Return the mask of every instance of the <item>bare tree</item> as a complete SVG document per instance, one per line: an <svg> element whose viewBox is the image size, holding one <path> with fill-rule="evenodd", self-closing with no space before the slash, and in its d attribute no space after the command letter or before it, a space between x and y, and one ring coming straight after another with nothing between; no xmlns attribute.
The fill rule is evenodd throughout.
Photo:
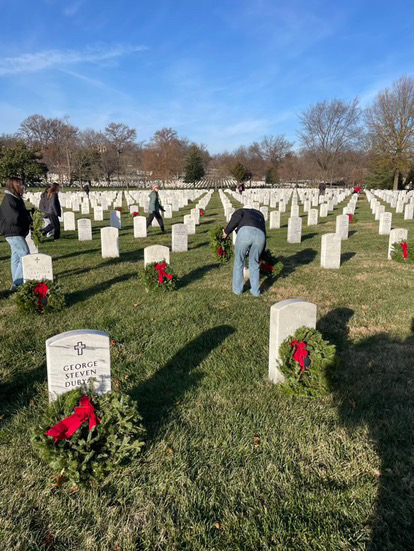
<svg viewBox="0 0 414 551"><path fill-rule="evenodd" d="M171 128L163 128L155 133L151 140L145 156L145 163L146 169L151 171L154 177L160 179L164 182L178 176L183 171L186 154L188 150L188 142L179 138L177 132Z"/></svg>
<svg viewBox="0 0 414 551"><path fill-rule="evenodd" d="M393 188L398 190L398 182L403 171L408 169L413 160L414 144L414 79L406 76L393 83L392 87L379 92L373 103L365 112L365 118L369 132L373 152L386 164L391 165L394 175Z"/></svg>
<svg viewBox="0 0 414 551"><path fill-rule="evenodd" d="M280 166L282 161L292 150L293 143L289 142L282 134L277 136L264 136L260 142L255 142L250 146L249 150L253 163L257 167L258 161L262 166L261 171L263 176L268 180L274 181L278 180Z"/></svg>
<svg viewBox="0 0 414 551"><path fill-rule="evenodd" d="M361 132L359 125L360 111L357 98L349 103L336 99L330 101L326 100L308 108L299 117L302 127L299 135L303 148L312 155L323 173L325 180L332 183L334 171L341 156L352 147L357 145Z"/></svg>
<svg viewBox="0 0 414 551"><path fill-rule="evenodd" d="M115 151L118 163L117 171L118 177L118 183L120 183L120 175L121 169L125 174L125 167L121 167L122 155L127 152L128 149L132 147L136 139L137 134L135 129L129 127L125 124L121 123L110 123L105 129L104 133L107 139L108 143Z"/></svg>

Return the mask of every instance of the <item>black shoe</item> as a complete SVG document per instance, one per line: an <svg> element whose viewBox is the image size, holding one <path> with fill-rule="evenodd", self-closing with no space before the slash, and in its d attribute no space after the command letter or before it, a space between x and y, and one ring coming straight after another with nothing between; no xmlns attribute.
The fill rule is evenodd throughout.
<svg viewBox="0 0 414 551"><path fill-rule="evenodd" d="M163 233L166 233L166 230L165 229L161 229L162 234Z"/></svg>

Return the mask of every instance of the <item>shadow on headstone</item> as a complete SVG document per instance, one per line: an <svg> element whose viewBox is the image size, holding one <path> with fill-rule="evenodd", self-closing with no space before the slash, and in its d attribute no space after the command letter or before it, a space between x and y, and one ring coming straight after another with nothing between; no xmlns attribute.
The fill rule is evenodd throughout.
<svg viewBox="0 0 414 551"><path fill-rule="evenodd" d="M414 334L403 341L381 332L354 345L349 341L347 324L353 313L351 309L339 308L331 312L319 321L317 328L338 347L339 364L331 375L330 386L337 404L341 421L351 433L357 426L366 426L381 463L378 479L378 494L374 512L368 525L369 540L364 548L371 551L404 550L414 549L414 485L413 481L414 427L414 376L413 372Z"/></svg>
<svg viewBox="0 0 414 551"><path fill-rule="evenodd" d="M236 331L232 326L222 325L207 330L191 341L174 355L169 362L158 370L152 377L133 388L129 393L133 399L137 400L140 412L144 419L144 423L147 430L149 439L153 439L162 426L171 411L184 394L197 384L203 376L202 372L193 372L209 354Z"/></svg>

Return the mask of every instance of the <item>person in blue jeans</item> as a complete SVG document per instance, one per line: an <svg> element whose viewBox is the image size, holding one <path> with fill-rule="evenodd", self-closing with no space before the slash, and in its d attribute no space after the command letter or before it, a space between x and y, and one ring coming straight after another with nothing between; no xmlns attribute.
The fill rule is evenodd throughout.
<svg viewBox="0 0 414 551"><path fill-rule="evenodd" d="M5 193L0 212L0 228L1 232L5 237L11 248L11 267L13 283L11 290L15 291L23 282L22 258L30 253L26 240L31 224L31 217L30 213L26 208L22 196L24 192L23 181L19 178L9 178L6 187Z"/></svg>
<svg viewBox="0 0 414 551"><path fill-rule="evenodd" d="M243 208L234 212L228 224L223 233L223 237L226 238L235 230L237 234L235 249L235 256L233 272L233 293L237 295L241 295L243 291L244 281L244 276L243 271L247 253L249 253L249 268L250 276L251 294L256 297L260 296L260 256L265 248L266 242L266 228L264 216L261 212L255 209Z"/></svg>

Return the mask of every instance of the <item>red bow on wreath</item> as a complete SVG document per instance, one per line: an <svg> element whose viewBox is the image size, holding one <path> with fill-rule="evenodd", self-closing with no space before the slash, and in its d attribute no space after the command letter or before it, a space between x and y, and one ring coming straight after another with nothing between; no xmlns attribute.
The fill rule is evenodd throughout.
<svg viewBox="0 0 414 551"><path fill-rule="evenodd" d="M408 244L406 243L400 243L401 246L403 251L403 257L406 259L408 259Z"/></svg>
<svg viewBox="0 0 414 551"><path fill-rule="evenodd" d="M139 216L139 212L137 211L136 210L133 214L133 217L135 217Z"/></svg>
<svg viewBox="0 0 414 551"><path fill-rule="evenodd" d="M80 402L80 407L75 409L75 414L63 420L50 429L46 434L54 438L55 443L62 440L71 438L85 422L89 420L89 430L91 430L101 422L96 416L95 409L88 396L84 396Z"/></svg>
<svg viewBox="0 0 414 551"><path fill-rule="evenodd" d="M274 269L274 267L272 265L261 262L260 265L260 267L264 272L269 273L273 273Z"/></svg>
<svg viewBox="0 0 414 551"><path fill-rule="evenodd" d="M353 223L353 216L352 214L348 214L350 224L351 223Z"/></svg>
<svg viewBox="0 0 414 551"><path fill-rule="evenodd" d="M156 267L157 272L158 270L159 278L159 282L161 285L164 281L164 279L168 279L171 280L173 279L173 275L166 273L167 262L162 264L157 264Z"/></svg>
<svg viewBox="0 0 414 551"><path fill-rule="evenodd" d="M41 310L47 305L47 298L49 294L49 288L47 284L40 283L35 287L34 292L35 294L38 298L38 305Z"/></svg>
<svg viewBox="0 0 414 551"><path fill-rule="evenodd" d="M203 209L200 209L200 216L204 216L205 212Z"/></svg>
<svg viewBox="0 0 414 551"><path fill-rule="evenodd" d="M226 251L225 251L221 248L219 248L218 251L219 256L222 257L227 255Z"/></svg>
<svg viewBox="0 0 414 551"><path fill-rule="evenodd" d="M301 368L300 370L300 374L301 374L306 370L305 359L309 357L309 353L306 347L306 343L304 342L295 340L290 343L291 346L296 348L293 359L300 364Z"/></svg>
<svg viewBox="0 0 414 551"><path fill-rule="evenodd" d="M359 187L356 187L354 188L354 192L359 193L361 192L361 187L357 186Z"/></svg>

